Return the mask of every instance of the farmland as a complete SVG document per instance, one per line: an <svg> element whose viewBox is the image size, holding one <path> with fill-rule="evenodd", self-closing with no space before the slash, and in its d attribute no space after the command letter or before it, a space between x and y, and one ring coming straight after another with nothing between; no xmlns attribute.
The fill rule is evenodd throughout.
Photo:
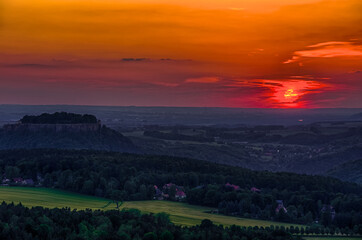
<svg viewBox="0 0 362 240"><path fill-rule="evenodd" d="M78 194L54 189L40 188L14 187L0 187L0 201L4 201L8 203L14 202L14 204L22 203L25 206L29 207L40 206L48 208L61 208L68 207L80 210L87 209L98 210L96 209L107 210L115 209L115 204L111 203L109 199L100 198ZM190 226L200 224L203 219L210 219L216 224L221 224L225 226L235 225L244 226L264 226L277 225L290 226L290 224L272 222L268 221L250 219L231 217L215 214L206 213L214 209L210 208L190 205L183 203L164 201L135 201L131 202L126 202L120 207L128 209L133 208L138 209L144 213L155 213L164 212L169 214L172 222L179 225Z"/></svg>

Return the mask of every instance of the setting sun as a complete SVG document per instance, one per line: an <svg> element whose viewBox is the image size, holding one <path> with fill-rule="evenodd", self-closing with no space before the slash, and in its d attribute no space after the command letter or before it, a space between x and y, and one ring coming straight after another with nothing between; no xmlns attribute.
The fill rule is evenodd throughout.
<svg viewBox="0 0 362 240"><path fill-rule="evenodd" d="M292 93L295 91L293 89L289 89L285 92L284 96L286 99L293 98L293 97L297 97L299 95L295 93Z"/></svg>

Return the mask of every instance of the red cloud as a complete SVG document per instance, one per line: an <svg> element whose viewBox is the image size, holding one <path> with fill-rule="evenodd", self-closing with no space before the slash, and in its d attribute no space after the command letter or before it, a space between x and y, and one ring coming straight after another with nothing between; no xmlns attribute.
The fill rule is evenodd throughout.
<svg viewBox="0 0 362 240"><path fill-rule="evenodd" d="M329 42L325 42L312 45L308 46L309 50L295 51L292 58L284 62L286 64L295 62L301 60L301 58L321 58L344 57L348 57L353 56L362 57L362 45L357 45L351 42L345 42L331 41Z"/></svg>
<svg viewBox="0 0 362 240"><path fill-rule="evenodd" d="M185 83L215 83L220 81L220 78L218 77L201 77L197 78L190 78L186 79Z"/></svg>
<svg viewBox="0 0 362 240"><path fill-rule="evenodd" d="M275 80L265 79L257 79L250 81L239 81L239 87L244 87L257 88L261 90L258 93L259 103L263 107L288 108L296 108L313 107L315 103L308 101L309 97L316 94L323 93L328 90L335 89L332 85L319 81L324 79L315 79L310 76L293 76L288 79ZM253 101L257 102L258 100L254 99Z"/></svg>

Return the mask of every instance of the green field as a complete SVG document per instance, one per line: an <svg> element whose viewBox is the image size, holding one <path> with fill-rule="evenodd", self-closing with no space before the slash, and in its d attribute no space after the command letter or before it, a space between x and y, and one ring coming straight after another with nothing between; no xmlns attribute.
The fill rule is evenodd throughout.
<svg viewBox="0 0 362 240"><path fill-rule="evenodd" d="M14 202L16 204L20 202L25 206L29 207L36 206L40 206L48 208L57 208L70 207L73 209L101 209L109 203L109 199L100 198L63 191L58 190L54 189L40 188L16 187L0 187L0 202L4 201L8 203Z"/></svg>
<svg viewBox="0 0 362 240"><path fill-rule="evenodd" d="M14 202L16 204L20 202L26 207L40 206L48 208L58 208L69 207L73 209L99 209L106 210L115 209L115 203L109 204L111 200L72 193L64 191L52 189L40 188L14 187L0 187L0 202L4 201L8 203ZM221 224L227 226L231 225L248 226L264 226L277 225L290 226L291 224L280 223L268 221L231 217L221 215L206 213L206 211L214 210L211 208L194 206L183 203L164 201L137 201L133 202L125 202L122 206L122 208L135 208L145 213L155 213L164 212L170 214L170 219L176 224L189 226L193 225L200 224L203 219L210 219L216 224Z"/></svg>
<svg viewBox="0 0 362 240"><path fill-rule="evenodd" d="M144 212L150 212L154 213L163 212L169 213L171 219L175 224L186 225L190 226L193 225L200 224L203 219L209 219L216 224L221 224L225 226L235 225L244 226L262 226L264 227L272 225L287 226L291 226L291 224L281 223L259 220L242 218L232 217L222 215L206 213L206 211L214 210L211 208L203 207L199 206L195 206L183 203L164 201L138 201L136 202L125 202L122 206L125 208L136 208Z"/></svg>

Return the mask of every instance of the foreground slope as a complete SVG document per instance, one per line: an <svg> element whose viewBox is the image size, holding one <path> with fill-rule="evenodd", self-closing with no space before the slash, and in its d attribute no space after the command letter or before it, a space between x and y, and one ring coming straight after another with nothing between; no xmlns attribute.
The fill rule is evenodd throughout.
<svg viewBox="0 0 362 240"><path fill-rule="evenodd" d="M0 201L4 201L7 203L21 204L28 207L34 207L39 206L47 208L68 208L80 210L90 209L95 210L112 210L116 209L116 204L112 202L112 200L79 194L54 189L42 188L16 187L0 187ZM144 213L159 213L163 212L169 214L172 222L179 225L192 226L200 224L203 219L210 219L216 224L221 224L225 226L235 225L242 226L261 226L266 227L271 225L278 226L295 226L297 225L252 219L238 218L208 213L206 213L216 209L198 206L193 206L183 203L164 201L134 201L132 202L126 202L122 204L121 209L137 209Z"/></svg>
<svg viewBox="0 0 362 240"><path fill-rule="evenodd" d="M259 172L241 168L215 164L214 163L162 156L154 156L87 151L47 150L18 150L14 151L0 151L0 169L4 169L4 183L10 185L19 185L19 177L23 178L26 185L32 179L35 185L52 188L57 188L84 194L97 196L120 201L163 199L174 201L184 201L193 205L215 208L222 214L247 218L288 222L298 224L312 224L316 221L325 226L351 229L362 224L362 187L356 184L346 183L333 178L285 173Z"/></svg>

